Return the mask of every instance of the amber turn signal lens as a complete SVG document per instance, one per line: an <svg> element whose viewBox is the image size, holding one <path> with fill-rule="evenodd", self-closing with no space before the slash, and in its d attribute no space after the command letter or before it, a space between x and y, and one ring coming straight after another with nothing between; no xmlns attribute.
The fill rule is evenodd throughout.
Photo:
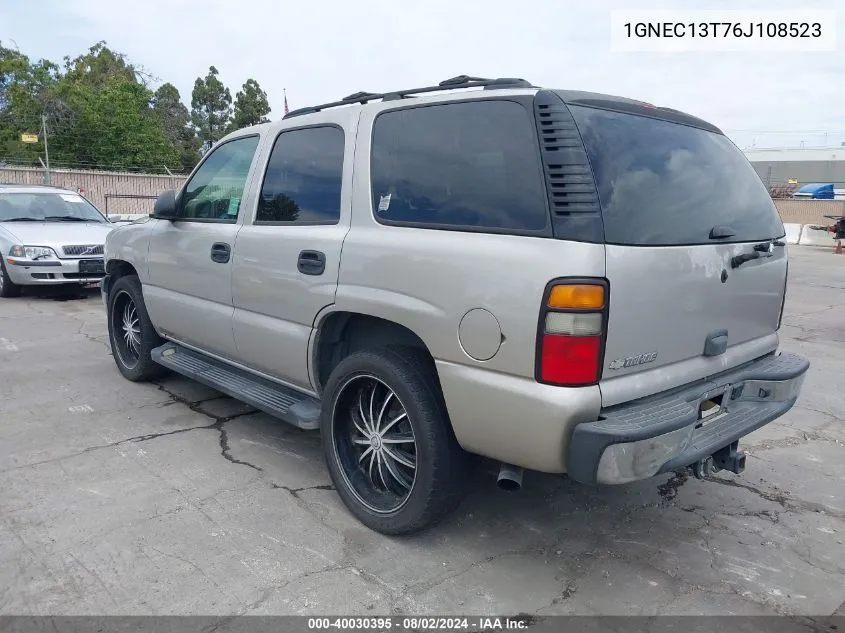
<svg viewBox="0 0 845 633"><path fill-rule="evenodd" d="M604 287L600 285L576 284L569 285L558 285L553 287L549 295L548 303L548 307L564 309L599 309L603 308L605 304Z"/></svg>

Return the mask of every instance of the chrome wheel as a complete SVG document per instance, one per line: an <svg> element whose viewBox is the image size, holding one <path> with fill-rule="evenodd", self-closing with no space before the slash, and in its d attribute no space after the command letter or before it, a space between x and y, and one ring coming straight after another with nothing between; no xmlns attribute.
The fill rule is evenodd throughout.
<svg viewBox="0 0 845 633"><path fill-rule="evenodd" d="M391 513L400 509L408 499L414 487L417 471L417 447L413 429L407 411L394 391L381 380L371 375L359 375L349 379L338 391L333 412L332 438L335 452L343 475L351 490L361 503L374 512Z"/></svg>
<svg viewBox="0 0 845 633"><path fill-rule="evenodd" d="M128 368L132 368L139 362L141 354L141 324L135 303L131 296L125 291L121 290L115 297L112 306L112 333L114 345L122 363Z"/></svg>

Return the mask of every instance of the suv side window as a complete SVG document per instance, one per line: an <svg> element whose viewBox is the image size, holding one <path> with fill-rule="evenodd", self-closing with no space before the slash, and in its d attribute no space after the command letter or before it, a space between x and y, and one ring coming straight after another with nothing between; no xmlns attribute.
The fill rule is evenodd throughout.
<svg viewBox="0 0 845 633"><path fill-rule="evenodd" d="M344 151L344 131L336 126L325 125L282 132L276 140L270 156L261 191L255 224L293 223L302 224L338 224L340 217Z"/></svg>
<svg viewBox="0 0 845 633"><path fill-rule="evenodd" d="M179 218L189 220L206 220L227 223L236 223L248 174L259 140L259 136L250 136L231 140L213 149L211 154L203 163L187 184L184 190Z"/></svg>
<svg viewBox="0 0 845 633"><path fill-rule="evenodd" d="M486 232L535 233L547 231L549 220L536 132L532 114L516 101L484 100L417 107L388 111L378 115L374 123L371 160L373 212L380 223Z"/></svg>

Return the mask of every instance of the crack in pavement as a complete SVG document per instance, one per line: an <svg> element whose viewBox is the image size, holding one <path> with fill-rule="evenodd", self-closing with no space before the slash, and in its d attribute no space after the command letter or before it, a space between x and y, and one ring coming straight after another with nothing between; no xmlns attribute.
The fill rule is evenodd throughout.
<svg viewBox="0 0 845 633"><path fill-rule="evenodd" d="M831 418L839 422L845 423L845 418L830 412L808 406L802 403L797 403L794 406L795 409L802 409L817 413Z"/></svg>
<svg viewBox="0 0 845 633"><path fill-rule="evenodd" d="M709 520L700 512L709 512L718 516L722 516L736 518L756 518L767 519L775 524L780 522L781 513L777 511L767 510L759 510L757 511L749 510L734 512L723 509L716 510L702 506L692 505L687 505L683 506L679 505L678 508L684 512L695 513L706 521L709 527Z"/></svg>
<svg viewBox="0 0 845 633"><path fill-rule="evenodd" d="M271 487L275 489L279 489L289 492L296 500L302 500L298 494L305 491L316 490L334 491L337 489L331 484L326 484L302 487L298 488L292 488L272 482Z"/></svg>
<svg viewBox="0 0 845 633"><path fill-rule="evenodd" d="M90 446L74 453L28 463L1 470L0 474L74 458L99 450L117 447L125 444L146 442L163 437L199 430L214 429L220 433L220 443L222 456L233 463L247 465L261 472L260 468L233 458L229 454L228 437L224 426L227 422L246 415L252 415L256 411L250 411L238 413L227 416L215 416L201 409L201 405L206 402L219 399L226 396L216 396L192 402L168 391L159 384L159 389L171 397L172 401L188 406L192 411L214 420L213 424L192 426L171 430L135 436L99 445ZM154 403L154 406L161 406L168 403Z"/></svg>
<svg viewBox="0 0 845 633"><path fill-rule="evenodd" d="M213 429L219 432L219 443L221 456L231 463L248 467L259 472L263 472L262 468L249 462L238 459L231 455L231 448L229 444L228 435L224 425L231 420L256 413L256 409L227 416L216 416L203 409L201 405L206 402L219 399L226 396L217 396L196 401L191 401L184 397L169 390L163 385L156 383L159 390L167 394L175 402L187 406L191 411L205 416L214 421L211 425L190 428L185 430L206 429ZM164 436L175 432L163 433Z"/></svg>
<svg viewBox="0 0 845 633"><path fill-rule="evenodd" d="M763 490L752 485L743 483L737 481L724 479L717 477L710 477L708 481L725 486L744 489L756 495L765 500L778 504L786 510L793 512L803 512L801 511L820 513L836 518L845 520L845 513L829 507L823 504L790 497L787 492L777 489L771 492Z"/></svg>
<svg viewBox="0 0 845 633"><path fill-rule="evenodd" d="M539 614L539 612L557 605L569 599L577 592L577 585L575 581L567 581L565 585L558 595L557 595L547 604L535 610L534 615Z"/></svg>
<svg viewBox="0 0 845 633"><path fill-rule="evenodd" d="M843 440L826 434L818 430L801 430L801 437L786 437L778 439L766 440L762 440L755 444L746 444L745 449L748 454L758 453L780 448L787 448L807 444L813 442L820 442L837 445L841 445ZM827 425L833 424L830 421Z"/></svg>
<svg viewBox="0 0 845 633"><path fill-rule="evenodd" d="M87 319L83 318L81 319L77 318L73 315L67 315L72 319L80 322L80 326L76 333L78 335L82 336L89 341L101 344L105 346L110 356L111 354L111 346L109 342L103 341L98 338L91 335L84 331L87 325Z"/></svg>
<svg viewBox="0 0 845 633"><path fill-rule="evenodd" d="M407 586L402 592L401 597L405 597L412 593L419 594L430 590L450 580L458 577L478 567L505 557L514 556L521 556L533 554L542 554L549 549L540 545L521 549L509 550L488 556L467 565L458 570L437 577L430 580L421 582Z"/></svg>

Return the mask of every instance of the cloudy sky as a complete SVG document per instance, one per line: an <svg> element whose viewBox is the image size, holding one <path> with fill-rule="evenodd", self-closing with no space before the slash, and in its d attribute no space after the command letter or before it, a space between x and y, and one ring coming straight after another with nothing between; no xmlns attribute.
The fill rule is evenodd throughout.
<svg viewBox="0 0 845 633"><path fill-rule="evenodd" d="M66 55L76 55L100 39L164 81L175 83L187 103L194 80L215 64L233 95L246 78L254 77L268 93L275 116L281 116L284 88L291 108L335 99L360 90L374 91L428 85L458 74L523 77L538 85L598 91L627 96L687 111L718 124L742 146L839 145L845 140L845 0L648 0L317 0L292 2L287 0L0 0L0 40L33 57L59 61ZM837 9L837 52L789 53L632 53L610 52L610 11L641 6L645 9Z"/></svg>

